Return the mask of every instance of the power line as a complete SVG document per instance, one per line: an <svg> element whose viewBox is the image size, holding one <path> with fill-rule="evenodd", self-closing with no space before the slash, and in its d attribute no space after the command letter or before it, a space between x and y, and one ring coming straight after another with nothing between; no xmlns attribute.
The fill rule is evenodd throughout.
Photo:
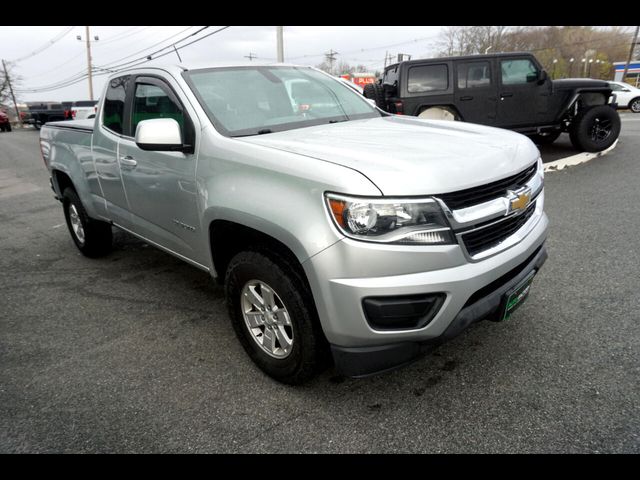
<svg viewBox="0 0 640 480"><path fill-rule="evenodd" d="M54 37L54 38L50 40L44 45L35 50L29 54L11 61L13 63L22 61L37 55L50 47L60 40L69 33L73 30L74 26L71 26Z"/></svg>
<svg viewBox="0 0 640 480"><path fill-rule="evenodd" d="M55 90L76 84L88 77L88 73L84 73L79 77L71 78L54 85L52 85L36 89L22 89L20 93L41 93ZM205 39L230 27L231 26L225 26L206 35L196 39L184 45L178 46L174 46L177 44L205 29L202 29L174 43L174 44L157 51L159 52L168 48L174 47L177 51ZM108 69L99 66L92 69L106 70L99 73L95 73L94 76L101 76L113 73L114 69L118 66L111 67ZM133 65L130 65L122 69L115 70L117 72L126 69L133 68L149 61L148 58L143 61ZM166 55L173 53L173 49L155 57L154 59L160 58Z"/></svg>
<svg viewBox="0 0 640 480"><path fill-rule="evenodd" d="M184 40L185 39L180 40L172 45L165 47L157 52L173 47L177 50L179 50L202 40L230 28L230 26L225 26L194 40L184 45L178 46L180 47L175 47L176 44ZM148 55L145 60L135 64L127 66L126 68L132 68L145 63L151 60L157 59L173 53L172 51L169 51L153 57L151 57L155 54ZM196 32L189 36L192 36L200 32ZM117 70L119 71L125 68Z"/></svg>
<svg viewBox="0 0 640 480"><path fill-rule="evenodd" d="M140 54L140 53L156 47L157 46L185 32L194 26L190 26L154 44L144 48L126 56L103 64L102 66L108 66L122 61L133 56ZM194 32L197 33L203 29Z"/></svg>
<svg viewBox="0 0 640 480"><path fill-rule="evenodd" d="M154 52L146 54L143 56L126 62L114 65L113 64L140 53L161 44L174 37L193 27L190 27L159 42L151 46L115 61L104 64L101 66L110 66L110 68L116 69L139 61L145 59L148 61L148 57L156 54L170 48L175 45L209 28L209 26L205 26L181 39Z"/></svg>
<svg viewBox="0 0 640 480"><path fill-rule="evenodd" d="M21 89L21 92L29 92L34 93L40 91L48 91L58 89L60 85L67 86L68 82L76 83L88 77L88 73L85 69L66 78L53 83L41 86L29 88L29 87ZM189 27L181 31L166 38L159 42L127 56L111 62L97 68L102 68L106 69L110 64L119 62L125 59L154 47L182 33L192 27ZM109 70L116 71L114 66L109 68ZM185 40L188 36L179 41ZM77 55L79 56L84 53ZM132 61L137 61L137 59Z"/></svg>

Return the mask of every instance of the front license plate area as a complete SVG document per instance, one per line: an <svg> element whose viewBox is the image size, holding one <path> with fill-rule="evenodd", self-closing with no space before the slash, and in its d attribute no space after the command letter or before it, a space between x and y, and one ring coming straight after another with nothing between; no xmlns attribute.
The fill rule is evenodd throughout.
<svg viewBox="0 0 640 480"><path fill-rule="evenodd" d="M499 321L504 321L509 319L513 313L526 299L528 297L533 279L537 270L533 270L520 282L514 287L506 292L504 295L503 301L500 312Z"/></svg>

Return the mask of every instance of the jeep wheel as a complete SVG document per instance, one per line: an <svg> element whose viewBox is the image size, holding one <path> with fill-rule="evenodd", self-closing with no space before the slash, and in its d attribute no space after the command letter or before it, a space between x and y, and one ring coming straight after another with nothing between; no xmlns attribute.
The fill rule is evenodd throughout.
<svg viewBox="0 0 640 480"><path fill-rule="evenodd" d="M73 188L65 188L63 195L63 205L66 222L72 238L78 249L87 257L98 257L103 256L111 251L112 241L112 229L109 223L93 219L89 217L80 200L76 192Z"/></svg>
<svg viewBox="0 0 640 480"><path fill-rule="evenodd" d="M386 111L386 103L382 86L376 83L371 84L366 84L363 89L363 94L366 98L374 100L377 107L381 109Z"/></svg>
<svg viewBox="0 0 640 480"><path fill-rule="evenodd" d="M556 141L560 137L561 132L552 132L545 134L538 134L530 135L529 137L535 144L540 145L549 145Z"/></svg>
<svg viewBox="0 0 640 480"><path fill-rule="evenodd" d="M449 109L445 107L431 107L423 110L418 116L418 118L426 119L439 120L455 121L459 121L459 117L455 113Z"/></svg>
<svg viewBox="0 0 640 480"><path fill-rule="evenodd" d="M227 269L225 281L225 292L228 311L238 339L249 356L257 366L274 379L289 384L300 384L312 378L323 364L326 351L324 336L320 328L314 303L304 281L289 260L270 252L248 250L237 254L231 261Z"/></svg>
<svg viewBox="0 0 640 480"><path fill-rule="evenodd" d="M640 97L633 99L629 102L629 109L634 113L640 113Z"/></svg>
<svg viewBox="0 0 640 480"><path fill-rule="evenodd" d="M569 132L572 145L579 150L589 152L595 152L602 151L610 147L617 139L619 135L621 127L621 122L618 114L614 109L607 105L598 105L585 110L578 114L574 120Z"/></svg>

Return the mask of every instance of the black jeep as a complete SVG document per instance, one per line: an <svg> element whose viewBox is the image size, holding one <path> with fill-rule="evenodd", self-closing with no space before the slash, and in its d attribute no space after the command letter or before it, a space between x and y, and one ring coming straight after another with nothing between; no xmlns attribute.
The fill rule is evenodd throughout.
<svg viewBox="0 0 640 480"><path fill-rule="evenodd" d="M413 60L397 63L386 68L380 82L365 86L364 95L375 101L378 107L390 113L411 115L423 118L459 120L510 129L528 135L537 144L549 144L556 140L562 132L569 132L572 144L579 150L592 152L604 150L614 143L620 133L620 119L615 109L610 85L604 81L588 79L573 79L551 80L536 58L531 53L501 53L496 54Z"/></svg>

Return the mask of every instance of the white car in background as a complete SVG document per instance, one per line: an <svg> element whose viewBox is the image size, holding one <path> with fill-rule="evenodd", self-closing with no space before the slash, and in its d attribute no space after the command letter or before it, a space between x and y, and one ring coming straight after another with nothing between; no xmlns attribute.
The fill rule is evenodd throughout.
<svg viewBox="0 0 640 480"><path fill-rule="evenodd" d="M610 81L609 83L613 92L616 96L616 101L619 108L627 108L636 113L640 113L640 89L632 86L626 83Z"/></svg>
<svg viewBox="0 0 640 480"><path fill-rule="evenodd" d="M95 116L98 101L97 100L93 101L74 101L71 110L71 115L74 120L82 120L92 118L96 117Z"/></svg>

